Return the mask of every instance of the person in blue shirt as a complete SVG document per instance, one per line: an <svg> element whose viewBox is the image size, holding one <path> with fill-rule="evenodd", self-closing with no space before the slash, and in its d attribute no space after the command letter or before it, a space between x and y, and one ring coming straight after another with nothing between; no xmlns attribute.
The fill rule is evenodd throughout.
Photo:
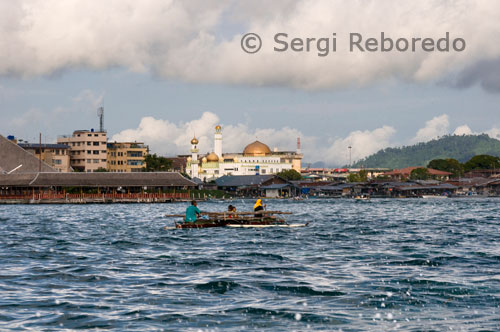
<svg viewBox="0 0 500 332"><path fill-rule="evenodd" d="M191 203L191 207L190 205L186 210L185 222L194 222L198 219L196 218L201 216L201 212L197 206L197 202L193 200Z"/></svg>

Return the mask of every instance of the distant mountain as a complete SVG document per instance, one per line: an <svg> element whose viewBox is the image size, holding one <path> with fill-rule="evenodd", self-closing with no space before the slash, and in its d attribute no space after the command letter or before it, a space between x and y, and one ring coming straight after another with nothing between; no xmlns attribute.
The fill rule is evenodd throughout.
<svg viewBox="0 0 500 332"><path fill-rule="evenodd" d="M475 155L486 154L500 157L500 141L484 134L482 135L464 135L460 136L454 135L445 136L425 143L421 143L411 146L405 146L397 148L387 148L382 150L355 163L352 167L381 168L403 168L411 166L426 166L430 160L437 159L454 158L461 162L466 162Z"/></svg>

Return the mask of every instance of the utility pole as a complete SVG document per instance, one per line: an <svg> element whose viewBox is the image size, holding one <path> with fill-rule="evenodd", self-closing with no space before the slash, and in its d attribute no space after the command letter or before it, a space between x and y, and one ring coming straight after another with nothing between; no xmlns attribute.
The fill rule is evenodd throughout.
<svg viewBox="0 0 500 332"><path fill-rule="evenodd" d="M39 173L41 172L42 166L42 135L40 132L39 137Z"/></svg>
<svg viewBox="0 0 500 332"><path fill-rule="evenodd" d="M349 168L351 168L352 164L352 146L348 146L349 152Z"/></svg>

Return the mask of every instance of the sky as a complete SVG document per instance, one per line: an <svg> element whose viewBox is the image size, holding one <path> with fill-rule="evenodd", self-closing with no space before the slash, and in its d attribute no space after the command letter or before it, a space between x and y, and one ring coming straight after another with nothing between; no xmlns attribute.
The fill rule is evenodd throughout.
<svg viewBox="0 0 500 332"><path fill-rule="evenodd" d="M330 166L346 165L349 157L348 146L352 146L353 161L389 146L408 145L427 141L446 134L487 134L500 140L500 44L495 41L500 32L500 3L493 0L469 1L424 0L417 2L376 0L218 1L119 0L110 1L42 0L0 1L0 134L36 141L41 131L44 142L55 142L58 136L80 129L98 128L97 107L105 106L105 126L111 140L143 141L156 153L170 156L189 153L189 140L195 135L200 138L201 152L212 151L215 124L223 125L224 152L237 152L256 139L281 150L295 149L297 137L301 137L305 163L321 162ZM415 51L366 52L349 50L350 33L380 40L382 32L391 39L432 38L437 41L448 33L451 41L461 37L467 45L463 51L427 52L417 46ZM249 32L258 33L263 43L258 53L250 54L242 50L242 36ZM315 38L309 50L292 51L292 38ZM286 52L275 52L277 33L287 33L289 46ZM322 57L316 41L321 38L330 45L328 54ZM336 37L336 51L332 50L334 32Z"/></svg>

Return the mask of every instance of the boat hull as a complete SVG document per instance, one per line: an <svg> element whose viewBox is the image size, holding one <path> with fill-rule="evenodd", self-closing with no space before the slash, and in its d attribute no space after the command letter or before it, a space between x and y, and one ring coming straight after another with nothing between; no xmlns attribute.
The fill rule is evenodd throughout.
<svg viewBox="0 0 500 332"><path fill-rule="evenodd" d="M202 228L223 227L232 226L230 227L247 226L255 226L278 225L284 225L286 224L284 219L268 217L262 218L251 218L237 219L239 218L216 219L198 220L194 222L185 222L176 224L176 228L182 229L187 228Z"/></svg>

